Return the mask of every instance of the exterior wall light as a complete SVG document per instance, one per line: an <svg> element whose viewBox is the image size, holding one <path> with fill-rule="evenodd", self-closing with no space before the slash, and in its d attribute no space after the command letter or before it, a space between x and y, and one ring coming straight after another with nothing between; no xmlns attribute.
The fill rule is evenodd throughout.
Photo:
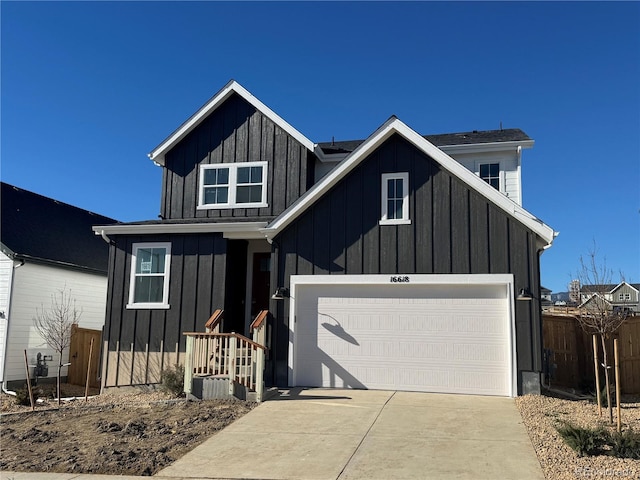
<svg viewBox="0 0 640 480"><path fill-rule="evenodd" d="M517 300L522 301L529 301L533 300L533 297L531 293L528 289L524 288L520 290L520 291L516 298Z"/></svg>
<svg viewBox="0 0 640 480"><path fill-rule="evenodd" d="M289 297L289 289L285 287L278 287L275 292L272 296L271 298L274 300L282 300L285 298Z"/></svg>

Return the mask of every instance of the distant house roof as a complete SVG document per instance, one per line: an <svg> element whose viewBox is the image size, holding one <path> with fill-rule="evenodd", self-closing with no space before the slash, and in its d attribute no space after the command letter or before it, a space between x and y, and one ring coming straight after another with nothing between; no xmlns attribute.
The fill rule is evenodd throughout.
<svg viewBox="0 0 640 480"><path fill-rule="evenodd" d="M1 185L0 195L1 213L0 247L5 254L15 259L29 260L102 273L106 273L108 269L108 245L92 232L92 225L117 223L116 220L81 209L19 188L0 181Z"/></svg>
<svg viewBox="0 0 640 480"><path fill-rule="evenodd" d="M581 285L581 293L610 293L614 290L623 285L626 284L632 287L637 290L640 290L640 283L632 283L623 282L616 284L609 284L587 285Z"/></svg>
<svg viewBox="0 0 640 480"><path fill-rule="evenodd" d="M503 129L499 130L478 131L429 135L422 136L432 144L438 147L494 143L517 142L529 142L534 143L532 139L520 129ZM325 142L318 143L324 154L350 153L366 140L349 140L351 141Z"/></svg>

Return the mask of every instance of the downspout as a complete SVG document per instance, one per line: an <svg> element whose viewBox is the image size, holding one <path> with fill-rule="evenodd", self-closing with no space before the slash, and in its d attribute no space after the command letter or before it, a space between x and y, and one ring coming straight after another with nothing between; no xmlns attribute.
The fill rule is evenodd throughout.
<svg viewBox="0 0 640 480"><path fill-rule="evenodd" d="M522 146L519 145L516 150L517 158L518 180L518 189L520 197L520 205L523 205L522 179L522 166L521 162L522 158Z"/></svg>
<svg viewBox="0 0 640 480"><path fill-rule="evenodd" d="M9 282L8 288L9 292L9 301L7 307L7 312L4 314L7 315L7 328L5 336L3 350L4 354L3 363L3 376L6 377L6 371L7 349L9 334L10 327L9 322L11 301L13 293L13 278L15 274L14 271L23 266L25 263L24 259L21 259L19 264L14 264L12 273L11 278ZM1 389L3 393L14 396L16 396L16 392L8 390L7 386L7 382L3 377L2 385Z"/></svg>
<svg viewBox="0 0 640 480"><path fill-rule="evenodd" d="M107 244L111 245L111 241L107 235L106 234L103 228L100 232L100 234L102 238Z"/></svg>

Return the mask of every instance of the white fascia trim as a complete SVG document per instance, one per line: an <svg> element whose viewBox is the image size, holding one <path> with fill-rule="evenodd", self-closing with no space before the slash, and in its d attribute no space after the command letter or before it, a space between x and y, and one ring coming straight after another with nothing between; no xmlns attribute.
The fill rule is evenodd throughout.
<svg viewBox="0 0 640 480"><path fill-rule="evenodd" d="M294 298L292 289L297 285L344 285L348 284L369 285L378 285L391 284L400 288L406 285L438 285L442 284L451 285L502 285L513 284L514 280L513 274L414 274L395 273L391 274L364 274L360 275L356 274L336 275L291 275L290 280L291 297ZM401 282L397 283L390 282L390 277L397 277L400 276L410 276L410 282L406 283Z"/></svg>
<svg viewBox="0 0 640 480"><path fill-rule="evenodd" d="M316 145L264 104L238 83L234 80L232 80L226 85L204 105L159 145L148 154L149 159L162 166L165 166L165 154L176 144L203 121L204 119L234 93L239 95L309 150L314 151Z"/></svg>
<svg viewBox="0 0 640 480"><path fill-rule="evenodd" d="M141 234L179 234L202 233L224 233L226 238L264 238L264 235L259 232L266 227L267 222L236 222L232 223L209 223L187 224L162 224L140 225L117 225L97 226L91 227L96 235Z"/></svg>
<svg viewBox="0 0 640 480"><path fill-rule="evenodd" d="M617 285L610 291L610 294L614 294L616 290L625 285L626 285L630 288L637 293L640 293L637 289L627 282L626 281L622 281Z"/></svg>
<svg viewBox="0 0 640 480"><path fill-rule="evenodd" d="M524 140L520 141L494 142L473 144L453 145L445 145L436 147L449 154L462 153L473 153L503 151L517 150L519 146L521 149L528 148L526 149L532 148L534 144L534 140Z"/></svg>
<svg viewBox="0 0 640 480"><path fill-rule="evenodd" d="M351 171L374 150L395 133L399 134L436 161L447 170L512 216L535 232L550 246L556 234L552 228L548 226L487 183L433 144L428 141L397 118L392 117L318 183L277 218L263 231L268 238L273 238L308 207Z"/></svg>

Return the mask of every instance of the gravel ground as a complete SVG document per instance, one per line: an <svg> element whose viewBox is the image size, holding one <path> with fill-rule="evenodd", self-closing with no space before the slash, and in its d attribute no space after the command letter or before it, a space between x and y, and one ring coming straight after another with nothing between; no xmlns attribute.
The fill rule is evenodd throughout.
<svg viewBox="0 0 640 480"><path fill-rule="evenodd" d="M615 426L609 426L607 409L603 409L603 418L598 417L597 405L588 400L568 400L542 395L526 395L515 399L531 440L543 469L547 480L557 480L589 478L598 479L640 479L640 460L622 459L604 455L584 457L580 457L567 445L556 431L556 427L565 422L584 427L602 426L614 432ZM622 404L622 429L631 428L635 431L640 431L640 399L632 398Z"/></svg>

